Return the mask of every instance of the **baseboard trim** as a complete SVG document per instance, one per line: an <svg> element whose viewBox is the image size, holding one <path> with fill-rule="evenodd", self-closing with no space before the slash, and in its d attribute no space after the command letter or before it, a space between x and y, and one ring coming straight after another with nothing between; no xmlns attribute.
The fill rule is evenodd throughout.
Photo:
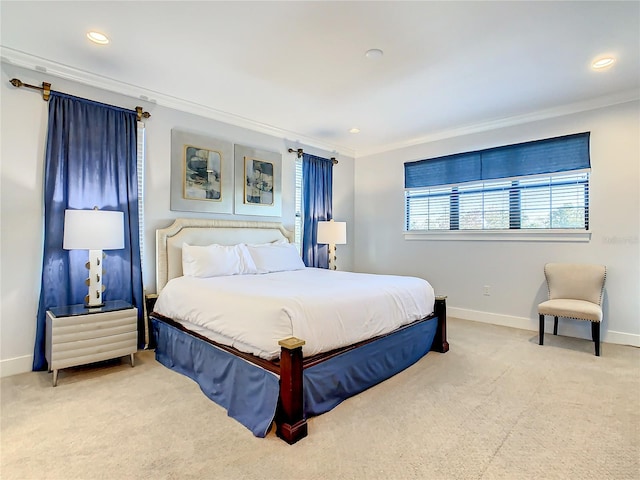
<svg viewBox="0 0 640 480"><path fill-rule="evenodd" d="M5 359L0 361L0 378L2 378L32 371L33 358L30 354L26 356L18 357L9 359Z"/></svg>
<svg viewBox="0 0 640 480"><path fill-rule="evenodd" d="M629 334L629 333L613 331L610 330L606 332L605 338L605 342L624 345L628 345L636 347L640 347L640 335Z"/></svg>
<svg viewBox="0 0 640 480"><path fill-rule="evenodd" d="M447 306L447 315L456 318L495 325L503 326L538 332L538 318L534 319L459 308ZM602 332L602 341L608 343L640 347L640 335L608 330ZM571 323L565 322L559 328L559 334L580 338L591 339L591 332L587 322L576 322ZM553 317L547 317L545 324L545 332L553 332Z"/></svg>

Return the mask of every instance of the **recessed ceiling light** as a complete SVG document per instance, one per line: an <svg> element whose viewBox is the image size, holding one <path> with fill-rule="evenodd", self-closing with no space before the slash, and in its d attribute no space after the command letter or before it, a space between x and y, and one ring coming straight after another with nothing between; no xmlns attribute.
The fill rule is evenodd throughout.
<svg viewBox="0 0 640 480"><path fill-rule="evenodd" d="M99 32L93 31L91 31L87 33L87 38L96 44L105 45L109 43L109 38L105 35Z"/></svg>
<svg viewBox="0 0 640 480"><path fill-rule="evenodd" d="M592 63L592 68L597 69L603 69L611 66L615 62L615 58L611 57L603 57L596 60Z"/></svg>
<svg viewBox="0 0 640 480"><path fill-rule="evenodd" d="M355 134L360 133L360 129L354 127L349 130L349 133Z"/></svg>
<svg viewBox="0 0 640 480"><path fill-rule="evenodd" d="M365 54L366 58L371 59L378 59L382 57L384 52L380 49L371 49L365 52Z"/></svg>

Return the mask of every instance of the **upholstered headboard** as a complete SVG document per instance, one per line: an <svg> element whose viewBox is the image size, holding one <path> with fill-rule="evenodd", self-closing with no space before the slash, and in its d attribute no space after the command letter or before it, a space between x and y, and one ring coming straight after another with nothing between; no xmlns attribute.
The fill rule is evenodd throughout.
<svg viewBox="0 0 640 480"><path fill-rule="evenodd" d="M233 245L241 243L256 244L270 242L287 238L289 242L294 242L294 233L284 228L281 223L271 222L258 222L211 219L200 219L178 218L170 226L156 231L156 285L158 294L169 280L176 277L182 276L182 246L185 242L190 245L206 246L211 244L228 245Z"/></svg>

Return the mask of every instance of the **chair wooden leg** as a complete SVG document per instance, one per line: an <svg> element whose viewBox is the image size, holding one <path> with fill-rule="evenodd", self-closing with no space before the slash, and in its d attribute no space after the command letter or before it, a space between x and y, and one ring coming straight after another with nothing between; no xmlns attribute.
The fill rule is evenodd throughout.
<svg viewBox="0 0 640 480"><path fill-rule="evenodd" d="M600 356L600 322L591 322L592 336L595 346L595 354L596 356Z"/></svg>
<svg viewBox="0 0 640 480"><path fill-rule="evenodd" d="M539 345L543 345L544 333L544 328L545 316L541 313L539 316Z"/></svg>
<svg viewBox="0 0 640 480"><path fill-rule="evenodd" d="M556 315L554 318L554 330L553 334L556 335L557 335L558 327L558 318Z"/></svg>

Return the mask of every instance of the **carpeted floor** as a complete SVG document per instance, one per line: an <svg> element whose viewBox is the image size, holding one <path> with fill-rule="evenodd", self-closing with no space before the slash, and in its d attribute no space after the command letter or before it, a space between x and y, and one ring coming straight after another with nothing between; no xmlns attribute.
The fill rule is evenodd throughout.
<svg viewBox="0 0 640 480"><path fill-rule="evenodd" d="M0 477L4 479L350 479L640 479L640 349L603 343L601 357L595 358L591 341L547 335L544 346L537 345L537 333L453 319L449 323L450 353L431 353L407 370L309 421L309 437L290 447L272 433L259 440L201 393L196 383L159 365L150 351L137 353L135 369L126 360L60 371L58 388L51 388L51 373L29 373L1 379Z"/></svg>

